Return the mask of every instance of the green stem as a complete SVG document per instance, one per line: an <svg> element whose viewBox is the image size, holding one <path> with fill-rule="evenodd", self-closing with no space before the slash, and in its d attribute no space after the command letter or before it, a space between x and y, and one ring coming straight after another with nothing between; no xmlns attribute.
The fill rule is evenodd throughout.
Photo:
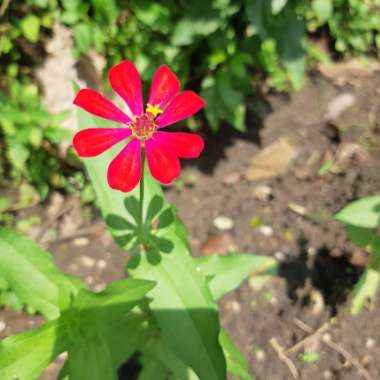
<svg viewBox="0 0 380 380"><path fill-rule="evenodd" d="M144 179L145 159L145 153L146 152L142 151L142 176L140 182L140 187L139 208L139 234L140 242L144 244L145 240L144 227L143 206L144 202Z"/></svg>

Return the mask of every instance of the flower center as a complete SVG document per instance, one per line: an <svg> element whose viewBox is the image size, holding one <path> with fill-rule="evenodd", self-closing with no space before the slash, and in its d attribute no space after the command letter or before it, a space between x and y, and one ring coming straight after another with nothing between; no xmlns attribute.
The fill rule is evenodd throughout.
<svg viewBox="0 0 380 380"><path fill-rule="evenodd" d="M148 113L146 113L136 117L130 124L129 127L131 128L132 134L134 137L140 140L146 140L152 137L157 128L157 127L154 121L154 116Z"/></svg>

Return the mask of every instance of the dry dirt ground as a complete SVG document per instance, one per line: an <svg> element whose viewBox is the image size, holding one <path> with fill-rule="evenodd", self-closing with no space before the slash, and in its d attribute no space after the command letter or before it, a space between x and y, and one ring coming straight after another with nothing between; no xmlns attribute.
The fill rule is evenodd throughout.
<svg viewBox="0 0 380 380"><path fill-rule="evenodd" d="M368 254L352 245L347 239L344 228L332 218L334 214L349 202L360 197L380 193L380 74L346 74L342 68L341 77L311 74L303 90L288 96L269 93L250 101L251 114L248 118L248 133L239 134L224 126L216 136L206 136L207 142L202 158L195 163L186 163L181 180L166 190L167 198L176 205L190 233L194 254L200 255L218 251L222 254L232 247L241 252L272 256L280 261L279 276L265 283L261 289L256 289L249 280L239 289L220 301L222 323L245 353L257 380L304 379L380 379L380 323L379 302L368 306L358 317L352 317L349 312L352 289L368 259ZM74 205L51 226L58 233L49 241L47 232L44 241L63 270L81 276L96 290L102 289L106 283L121 277L127 258L113 243L94 209L82 213L78 200L54 194L43 209L37 208L34 212L53 213L70 202ZM1 337L29 328L41 318L0 310ZM48 369L43 379L54 380L58 366L55 362Z"/></svg>

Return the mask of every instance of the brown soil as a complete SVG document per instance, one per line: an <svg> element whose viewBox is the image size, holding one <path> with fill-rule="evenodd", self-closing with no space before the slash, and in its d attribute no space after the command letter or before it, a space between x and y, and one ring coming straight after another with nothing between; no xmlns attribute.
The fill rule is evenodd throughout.
<svg viewBox="0 0 380 380"><path fill-rule="evenodd" d="M300 379L361 379L356 360L375 380L380 377L380 324L379 301L354 318L349 313L351 292L369 256L351 244L347 239L344 228L332 218L333 214L354 199L380 192L380 155L379 144L380 104L379 100L380 75L374 74L369 78L361 78L352 85L344 84L338 87L317 74L310 77L304 89L287 97L268 94L260 100L252 100L251 107L258 116L249 118L249 131L243 135L232 132L230 128L223 128L217 136L208 136L205 152L197 163L187 163L183 171L182 180L166 190L167 198L176 205L190 233L195 254L200 255L218 239L214 219L221 214L228 217L235 223L233 229L225 233L227 244L232 243L240 252L274 256L280 260L279 276L267 282L261 290L256 290L247 283L220 302L222 323L245 353L257 380L292 379L292 364ZM110 239L101 222L97 220L89 224L98 224L88 241L75 239L53 243L49 247L63 270L83 277L93 287L99 289L112 280L122 277L126 258ZM287 139L297 152L297 156L286 173L261 181L249 181L246 176L252 157L282 137ZM326 345L318 336L287 355L289 361L286 365L273 347L273 337L282 348L288 349L310 334L302 321L314 331L329 321L328 333L337 346ZM4 310L0 315L7 325L0 337L25 329L36 319ZM325 120L326 109L337 96L345 92L352 94L355 100L354 104L332 120ZM340 168L333 173L318 174L320 166L330 159ZM303 355L306 350L320 353L315 362L309 364ZM54 363L43 379L53 379L58 367ZM272 195L263 198L258 193L263 184L268 187ZM84 260L83 256L94 257L95 261ZM252 219L262 226L252 226ZM342 355L341 349L347 351L348 356Z"/></svg>

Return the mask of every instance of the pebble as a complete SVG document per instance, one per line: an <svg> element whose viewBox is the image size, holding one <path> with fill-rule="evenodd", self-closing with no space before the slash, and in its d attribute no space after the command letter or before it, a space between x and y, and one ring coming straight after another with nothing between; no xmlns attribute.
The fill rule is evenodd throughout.
<svg viewBox="0 0 380 380"><path fill-rule="evenodd" d="M221 231L226 231L231 230L234 226L234 221L230 218L226 216L220 215L222 216L218 216L215 218L213 223L216 228Z"/></svg>
<svg viewBox="0 0 380 380"><path fill-rule="evenodd" d="M85 267L88 268L92 268L94 267L96 262L95 259L92 258L88 256L81 256L80 259L81 264Z"/></svg>
<svg viewBox="0 0 380 380"><path fill-rule="evenodd" d="M103 270L107 267L107 263L104 259L100 259L97 263L96 265L99 270Z"/></svg>
<svg viewBox="0 0 380 380"><path fill-rule="evenodd" d="M333 377L333 373L331 371L327 370L326 369L323 373L323 378L327 380L332 379Z"/></svg>
<svg viewBox="0 0 380 380"><path fill-rule="evenodd" d="M253 191L254 196L259 200L262 201L267 201L271 199L272 197L272 188L268 186L264 185L262 185L255 187L255 189Z"/></svg>
<svg viewBox="0 0 380 380"><path fill-rule="evenodd" d="M356 100L354 95L346 92L338 95L330 101L327 107L325 118L328 120L332 120L336 119L345 111L349 108L353 106Z"/></svg>
<svg viewBox="0 0 380 380"><path fill-rule="evenodd" d="M73 245L77 247L84 247L88 245L89 243L89 239L85 237L80 237L73 240Z"/></svg>
<svg viewBox="0 0 380 380"><path fill-rule="evenodd" d="M239 182L241 178L241 177L240 173L234 172L227 175L223 178L223 184L228 185L233 185Z"/></svg>
<svg viewBox="0 0 380 380"><path fill-rule="evenodd" d="M374 348L375 344L376 346L376 342L375 339L374 339L370 337L369 339L368 337L365 344L367 349L371 349ZM1 328L0 330L1 332Z"/></svg>
<svg viewBox="0 0 380 380"><path fill-rule="evenodd" d="M267 237L269 237L273 236L273 228L271 226L264 225L262 226L261 226L257 229L261 232L260 233Z"/></svg>
<svg viewBox="0 0 380 380"><path fill-rule="evenodd" d="M6 324L4 321L0 321L0 333L4 331L7 325Z"/></svg>
<svg viewBox="0 0 380 380"><path fill-rule="evenodd" d="M207 240L201 244L200 248L202 253L205 255L216 254L214 253L223 254L227 254L228 252L236 247L233 240L231 235L226 232L222 232L224 233L220 233L208 236Z"/></svg>
<svg viewBox="0 0 380 380"><path fill-rule="evenodd" d="M316 248L314 247L308 247L307 252L307 253L309 257L313 257L316 256L317 252Z"/></svg>
<svg viewBox="0 0 380 380"><path fill-rule="evenodd" d="M96 292L100 292L104 290L106 288L107 284L104 282L102 282L93 286L93 290Z"/></svg>
<svg viewBox="0 0 380 380"><path fill-rule="evenodd" d="M266 354L264 350L260 349L258 349L255 354L256 356L257 361L259 362L263 362L265 360L266 356Z"/></svg>
<svg viewBox="0 0 380 380"><path fill-rule="evenodd" d="M236 301L232 301L230 307L231 305L231 310L236 313L238 313L241 309L241 308L240 304Z"/></svg>
<svg viewBox="0 0 380 380"><path fill-rule="evenodd" d="M279 262L284 262L286 260L286 256L283 252L279 251L275 253L274 256Z"/></svg>

